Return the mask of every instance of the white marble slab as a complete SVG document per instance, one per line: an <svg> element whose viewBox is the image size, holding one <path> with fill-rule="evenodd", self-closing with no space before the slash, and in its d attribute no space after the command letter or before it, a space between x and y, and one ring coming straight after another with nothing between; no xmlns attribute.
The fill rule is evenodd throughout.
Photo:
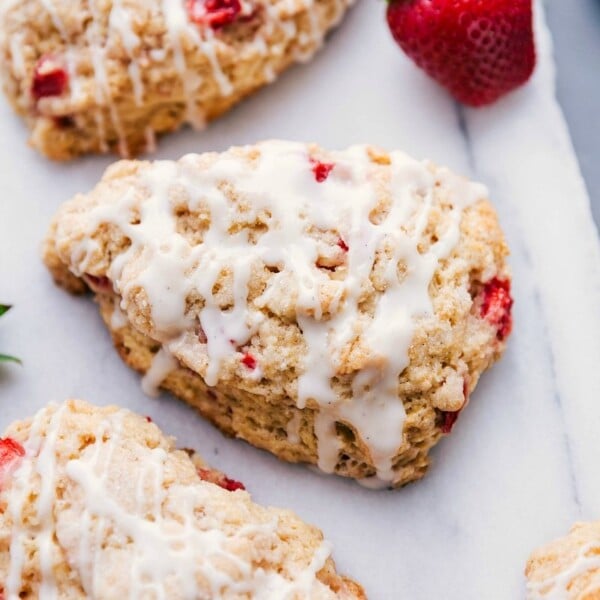
<svg viewBox="0 0 600 600"><path fill-rule="evenodd" d="M362 582L371 598L433 599L513 599L523 596L523 564L532 547L563 532L574 519L600 517L600 477L598 470L600 419L600 247L591 219L588 200L564 123L553 94L553 67L545 28L540 28L540 67L529 86L492 108L479 111L459 110L447 96L409 63L391 41L383 22L384 3L362 0L312 65L296 68L199 135L188 130L164 139L158 156L174 158L185 152L211 150L271 137L306 140L337 148L358 142L369 142L430 158L482 179L490 188L513 251L515 327L505 358L484 378L452 434L437 447L433 469L425 480L397 492L374 492L334 477L322 477L300 466L290 466L241 442L226 439L183 404L165 395L154 401L143 396L138 379L117 357L90 301L68 297L52 285L39 259L39 245L50 217L61 201L92 186L111 159L94 157L64 165L50 164L24 146L25 130L3 102L0 106L0 300L16 304L14 310L0 322L0 349L21 355L25 366L0 369L0 430L10 421L29 414L49 401L74 396L102 404L115 402L149 415L167 431L177 435L182 445L197 447L212 463L245 482L257 501L294 508L302 517L322 527L334 544L339 568Z"/></svg>

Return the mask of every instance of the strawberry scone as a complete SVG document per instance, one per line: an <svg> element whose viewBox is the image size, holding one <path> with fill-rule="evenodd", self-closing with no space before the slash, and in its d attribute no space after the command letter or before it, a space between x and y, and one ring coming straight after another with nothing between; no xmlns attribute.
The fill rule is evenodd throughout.
<svg viewBox="0 0 600 600"><path fill-rule="evenodd" d="M172 441L147 419L116 407L99 408L75 399L60 405L50 404L31 419L11 425L0 443L0 595L7 600L63 598L76 599L143 598L196 599L225 598L356 599L365 597L359 585L336 574L330 546L317 528L305 524L289 511L257 506L241 486L217 485L210 480L223 481L223 476L201 465L185 451L176 450Z"/></svg>
<svg viewBox="0 0 600 600"><path fill-rule="evenodd" d="M57 282L72 292L94 291L104 320L125 363L145 374L144 385L148 392L159 385L190 403L221 429L289 461L316 464L321 470L355 478L370 486L398 486L421 477L429 464L428 452L444 433L449 433L483 371L502 355L511 326L510 278L505 262L507 248L485 188L426 162L360 145L333 153L309 144L270 141L217 154L188 155L176 162L121 162L109 168L95 189L64 204L53 221L45 246L45 261Z"/></svg>
<svg viewBox="0 0 600 600"><path fill-rule="evenodd" d="M223 113L241 99L273 79L291 64L309 59L320 46L326 34L340 19L352 0L24 0L19 2L8 0L0 4L0 68L4 89L15 110L25 118L31 130L31 144L50 158L64 160L86 153L114 151L125 157L154 149L156 134L174 130L186 123L198 128Z"/></svg>
<svg viewBox="0 0 600 600"><path fill-rule="evenodd" d="M600 522L581 522L574 525L568 535L536 550L529 558L526 569L527 585L527 600L594 600L600 598Z"/></svg>

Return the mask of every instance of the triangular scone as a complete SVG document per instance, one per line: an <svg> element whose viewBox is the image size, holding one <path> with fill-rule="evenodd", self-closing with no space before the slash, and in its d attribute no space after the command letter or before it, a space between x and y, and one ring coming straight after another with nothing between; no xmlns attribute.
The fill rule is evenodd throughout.
<svg viewBox="0 0 600 600"><path fill-rule="evenodd" d="M527 579L527 600L594 600L600 598L600 522L581 522L574 525L568 535L537 549L529 558L525 572Z"/></svg>
<svg viewBox="0 0 600 600"><path fill-rule="evenodd" d="M278 74L294 63L309 60L321 45L326 34L342 17L352 0L22 0L0 2L0 70L6 95L17 112L25 118L31 130L31 144L50 158L64 160L86 153L114 151L124 157L154 150L156 134L172 131L187 123L200 128L257 89L274 80Z"/></svg>
<svg viewBox="0 0 600 600"><path fill-rule="evenodd" d="M50 404L31 419L11 425L0 442L0 595L7 600L22 598L58 598L102 600L132 598L204 599L365 598L359 585L338 575L330 557L331 547L317 528L307 525L289 511L257 506L246 491L228 491L205 479L223 479L218 473L197 465L185 451L176 450L171 440L146 418L116 407L99 408L82 401L71 400L60 405Z"/></svg>
<svg viewBox="0 0 600 600"><path fill-rule="evenodd" d="M361 145L338 153L292 142L267 142L218 154L189 155L176 162L122 162L110 167L97 188L66 203L55 217L46 244L45 259L56 280L71 291L94 290L104 319L125 362L145 374L145 387L162 386L189 402L225 431L288 460L315 463L323 470L364 480L369 485L399 485L423 476L428 464L428 452L444 432L448 433L483 371L502 353L511 325L510 281L505 262L507 247L483 187L398 152L386 153Z"/></svg>

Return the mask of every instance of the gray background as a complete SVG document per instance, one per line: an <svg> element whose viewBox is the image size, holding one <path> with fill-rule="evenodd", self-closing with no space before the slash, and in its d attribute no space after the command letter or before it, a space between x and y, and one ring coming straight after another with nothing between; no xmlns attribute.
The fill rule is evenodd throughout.
<svg viewBox="0 0 600 600"><path fill-rule="evenodd" d="M555 55L558 71L558 97L567 118L574 144L589 191L596 225L600 227L600 170L596 168L600 154L600 0L548 0L546 4L547 16L554 38L555 46Z"/></svg>

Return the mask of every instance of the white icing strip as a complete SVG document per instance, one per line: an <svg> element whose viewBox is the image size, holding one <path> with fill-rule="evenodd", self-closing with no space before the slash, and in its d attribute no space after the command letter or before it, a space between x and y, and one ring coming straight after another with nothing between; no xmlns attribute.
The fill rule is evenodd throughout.
<svg viewBox="0 0 600 600"><path fill-rule="evenodd" d="M75 50L69 47L69 36L65 27L54 5L53 0L41 0L42 5L51 18L53 24L59 33L66 47L65 54L65 65L67 69L70 89L71 99L73 101L78 98L81 91L81 86L77 72L77 63Z"/></svg>
<svg viewBox="0 0 600 600"><path fill-rule="evenodd" d="M37 506L38 519L41 529L36 540L39 551L40 568L41 574L40 597L45 599L52 600L59 597L53 570L54 541L53 536L54 527L53 516L53 509L56 491L55 486L57 476L55 454L55 448L60 424L65 407L64 405L53 413L46 431L45 437L36 461L36 471L40 479L40 491Z"/></svg>
<svg viewBox="0 0 600 600"><path fill-rule="evenodd" d="M157 162L139 176L149 195L140 208L140 224L129 224L130 195L90 210L87 235L73 253L80 260L71 266L79 276L85 271L88 247L85 242L104 221L115 224L133 243L112 262L108 274L121 298L126 312L136 289L144 288L151 310L155 338L180 360L202 374L208 386L217 385L224 364L242 360L240 348L249 342L264 318L260 309L287 290L292 282L297 320L306 345L303 368L298 377L297 407L319 407L315 425L321 470L334 471L341 445L335 433L337 421L350 424L369 449L380 481L394 482L393 459L401 445L405 413L398 391L398 378L409 362L408 353L416 319L433 313L428 287L440 259L448 255L458 240L461 209L485 194L485 189L441 170L435 179L426 165L397 152L391 154L389 193L393 201L386 216L374 223L369 217L380 201L372 181L373 167L365 147L359 146L332 155L335 167L324 183L315 181L306 145L286 142L266 142L259 145L260 156L255 167L232 153L221 154L209 170L199 171L195 156L184 157L179 163ZM199 198L210 215L210 224L202 244L193 246L177 232L170 190L174 185L186 194L190 211L198 210ZM453 205L446 230L426 253L417 249L429 217L435 185L443 185ZM386 243L389 247L385 276L386 293L379 295L374 315L369 318L359 310L362 287L373 269L376 253ZM225 180L250 203L244 220L268 214L268 229L256 239L250 240L246 229L230 234L237 210L219 186ZM368 361L354 373L351 399L340 400L331 383L342 365L342 355L359 339ZM248 304L248 288L253 266L277 267L261 297ZM233 305L223 311L213 294L215 284L224 270L233 275ZM317 263L323 252L345 254L344 278L334 280ZM307 233L310 228L338 232L348 250L324 248L322 242ZM186 311L186 300L192 292L205 300L197 322ZM164 375L162 356L149 377L154 382ZM260 370L239 366L243 376L261 378ZM321 300L331 294L329 313L324 315ZM205 340L196 334L200 324ZM399 276L398 264L407 266Z"/></svg>
<svg viewBox="0 0 600 600"><path fill-rule="evenodd" d="M54 526L53 507L55 496L56 473L55 450L58 432L65 406L58 408L54 405L50 405L47 411L40 411L32 421L29 439L23 444L26 454L19 467L12 476L12 488L8 506L8 510L13 520L13 528L11 539L10 562L5 591L7 600L19 600L21 588L21 576L26 559L25 544L35 541L38 551L40 570L40 598L51 600L59 597L53 569L54 565ZM34 477L38 478L40 488L37 503L37 521L40 529L33 539L26 531L23 523L25 504L30 501L30 486ZM48 410L52 410L44 437L40 436L43 423L50 416Z"/></svg>
<svg viewBox="0 0 600 600"><path fill-rule="evenodd" d="M156 136L154 131L151 126L147 126L145 130L145 136L146 144L145 151L148 153L153 153L156 149Z"/></svg>
<svg viewBox="0 0 600 600"><path fill-rule="evenodd" d="M142 390L149 396L158 396L160 385L168 375L171 372L178 366L178 360L167 350L163 346L153 358L151 366L142 379Z"/></svg>
<svg viewBox="0 0 600 600"><path fill-rule="evenodd" d="M121 0L113 0L113 4L111 10L108 21L109 31L112 27L119 35L130 60L128 67L128 71L132 85L136 104L140 107L143 103L144 89L139 63L136 58L136 51L139 47L141 43L140 39L133 30L132 26L130 13L125 9Z"/></svg>
<svg viewBox="0 0 600 600"><path fill-rule="evenodd" d="M97 0L87 0L92 19L87 31L91 39L91 54L94 71L94 87L98 108L96 113L98 122L102 122L102 129L103 137L102 147L107 148L107 141L102 108L105 103L108 107L113 127L118 137L118 146L119 154L124 157L129 156L129 151L124 131L117 108L114 104L109 82L106 57L107 53L106 43L102 39L100 27L100 20L101 16L99 8L96 4Z"/></svg>
<svg viewBox="0 0 600 600"><path fill-rule="evenodd" d="M573 562L567 568L553 576L540 581L527 581L527 600L566 600L571 597L569 590L570 584L578 577L589 571L600 569L600 544L597 542L592 542L581 547L578 554ZM586 590L582 590L582 593L576 597L583 598Z"/></svg>
<svg viewBox="0 0 600 600"><path fill-rule="evenodd" d="M125 327L128 323L126 315L117 304L114 308L110 318L111 328L115 329L119 329Z"/></svg>
<svg viewBox="0 0 600 600"><path fill-rule="evenodd" d="M55 6L53 0L40 0L40 3L46 11L50 16L52 20L54 26L60 34L65 42L69 39L65 28L59 16Z"/></svg>
<svg viewBox="0 0 600 600"><path fill-rule="evenodd" d="M24 41L24 34L14 34L9 41L12 60L16 75L20 77L26 77L26 69L25 60L23 55Z"/></svg>
<svg viewBox="0 0 600 600"><path fill-rule="evenodd" d="M204 127L206 122L205 117L194 101L195 91L200 84L199 78L188 69L181 42L182 33L188 28L189 24L184 7L184 3L179 0L162 0L161 7L164 15L167 33L167 39L173 52L173 61L182 83L186 104L186 119L193 127L200 129Z"/></svg>

